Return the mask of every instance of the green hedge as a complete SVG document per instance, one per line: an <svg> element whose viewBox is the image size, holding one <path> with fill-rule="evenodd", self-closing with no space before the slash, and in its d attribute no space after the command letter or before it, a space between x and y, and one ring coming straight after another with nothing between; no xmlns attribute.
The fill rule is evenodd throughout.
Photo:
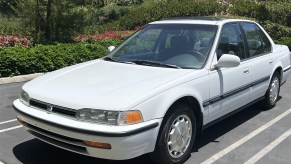
<svg viewBox="0 0 291 164"><path fill-rule="evenodd" d="M228 9L228 13L232 15L242 16L247 17L254 18L260 21L263 21L268 19L270 14L268 11L268 9L265 3L257 3L253 1L247 0L238 0L236 1L230 2L231 4Z"/></svg>
<svg viewBox="0 0 291 164"><path fill-rule="evenodd" d="M278 44L286 45L290 48L288 49L291 50L291 38L289 37L284 37L282 38L278 39L280 40L274 40L274 42Z"/></svg>
<svg viewBox="0 0 291 164"><path fill-rule="evenodd" d="M226 8L218 2L208 1L204 1L182 0L168 0L168 2L164 1L157 1L149 0L143 4L132 9L124 16L113 22L98 26L98 30L101 32L112 30L133 30L137 26L143 26L148 23L154 21L162 19L162 18L175 17L197 16L214 15L220 13L225 12Z"/></svg>
<svg viewBox="0 0 291 164"><path fill-rule="evenodd" d="M173 17L198 16L220 15L222 16L226 15L239 16L253 18L261 22L267 21L268 20L281 25L286 26L291 26L291 3L286 1L281 1L277 2L271 1L263 2L259 2L251 0L225 0L224 2L220 1L200 0L165 0L157 1L153 0L149 0L142 4L132 9L119 19L113 22L103 25L99 25L99 30L104 31L111 29L119 29L123 30L128 29L132 29L136 26L142 26L152 21L158 20L162 18Z"/></svg>
<svg viewBox="0 0 291 164"><path fill-rule="evenodd" d="M242 16L252 18L254 18L260 22L269 21L285 26L290 26L291 24L290 19L291 21L291 5L290 1L282 1L284 0L278 1L271 0L267 1L261 1L261 2L250 0L241 0L231 1L229 0L229 5L227 8L227 13L230 15Z"/></svg>
<svg viewBox="0 0 291 164"><path fill-rule="evenodd" d="M272 1L262 2L247 0L229 0L221 1L199 0L158 0L149 0L142 4L129 10L126 14L115 21L106 24L98 25L97 28L100 32L111 30L128 30L135 29L136 26L142 26L150 22L164 18L170 17L203 16L214 15L219 17L222 16L239 18L241 17L258 21L278 44L288 45L288 46L291 51L291 3L286 1ZM47 72L71 65L102 57L107 53L107 47L110 45L116 45L121 42L117 40L108 40L89 43L60 44L50 45L37 45L31 48L18 47L0 48L0 77L4 77L41 72ZM92 26L92 30L96 33L96 26ZM17 26L12 23L11 27ZM0 26L0 33L1 31L1 24Z"/></svg>
<svg viewBox="0 0 291 164"><path fill-rule="evenodd" d="M108 53L107 47L110 45L115 45L119 43L119 41L114 41L100 41L96 43L81 43L67 44L45 45L37 45L31 48L20 47L16 47L0 48L0 77L5 77L19 75L34 73L39 72L47 72L62 68L71 65L102 57Z"/></svg>
<svg viewBox="0 0 291 164"><path fill-rule="evenodd" d="M291 37L291 28L286 26L281 25L277 23L273 23L269 21L264 21L266 22L260 22L260 23L263 27L268 33L272 38L272 39L277 40L283 37Z"/></svg>
<svg viewBox="0 0 291 164"><path fill-rule="evenodd" d="M274 39L279 39L282 37L291 37L291 3L286 1L276 1L258 2L250 0L225 0L224 2L205 0L167 0L159 1L149 0L142 4L132 9L122 17L115 21L92 28L94 32L96 29L101 32L112 30L131 30L138 26L143 26L148 23L157 20L164 18L172 17L207 16L230 17L242 17L246 19L250 19L255 20L261 24L268 32Z"/></svg>

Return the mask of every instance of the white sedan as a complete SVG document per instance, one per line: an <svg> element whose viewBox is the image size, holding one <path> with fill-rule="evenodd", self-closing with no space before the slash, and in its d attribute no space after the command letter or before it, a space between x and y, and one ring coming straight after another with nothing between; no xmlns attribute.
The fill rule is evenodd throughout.
<svg viewBox="0 0 291 164"><path fill-rule="evenodd" d="M48 73L25 84L20 94L20 99L14 101L13 106L18 114L17 118L31 134L48 143L64 149L85 155L108 159L121 160L133 158L149 152L157 163L183 163L188 157L194 144L205 128L222 119L254 103L259 101L267 108L274 107L278 98L280 87L286 80L291 71L289 48L283 45L276 45L262 27L253 21L234 19L224 19L204 17L193 18L178 18L166 19L150 23L121 44L116 48L111 45L109 55L103 58L79 64Z"/></svg>

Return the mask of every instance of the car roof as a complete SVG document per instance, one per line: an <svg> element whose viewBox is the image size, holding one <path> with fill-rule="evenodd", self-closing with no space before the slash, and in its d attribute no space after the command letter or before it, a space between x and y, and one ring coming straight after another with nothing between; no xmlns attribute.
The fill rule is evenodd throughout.
<svg viewBox="0 0 291 164"><path fill-rule="evenodd" d="M241 19L230 19L214 17L172 17L174 18L169 18L161 19L161 20L149 23L150 24L197 24L214 25L222 25L226 23L233 22L243 21L244 22L253 22L253 21Z"/></svg>

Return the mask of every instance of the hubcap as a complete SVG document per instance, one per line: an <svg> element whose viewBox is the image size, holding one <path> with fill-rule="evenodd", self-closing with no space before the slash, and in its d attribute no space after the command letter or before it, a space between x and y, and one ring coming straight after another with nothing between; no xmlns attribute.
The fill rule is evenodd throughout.
<svg viewBox="0 0 291 164"><path fill-rule="evenodd" d="M190 118L186 115L180 115L174 120L168 133L167 141L168 143L168 151L170 155L174 158L178 158L182 156L186 151L189 146L192 136L192 124Z"/></svg>
<svg viewBox="0 0 291 164"><path fill-rule="evenodd" d="M270 88L270 99L271 103L273 103L277 100L279 89L279 82L278 78L275 78L272 82Z"/></svg>

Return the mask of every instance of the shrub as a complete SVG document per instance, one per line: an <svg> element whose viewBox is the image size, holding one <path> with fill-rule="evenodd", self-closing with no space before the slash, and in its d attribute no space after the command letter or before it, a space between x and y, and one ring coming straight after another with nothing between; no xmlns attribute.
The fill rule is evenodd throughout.
<svg viewBox="0 0 291 164"><path fill-rule="evenodd" d="M97 41L113 41L120 42L120 40L124 40L131 35L134 31L131 31L127 30L125 31L109 31L101 34L85 35L80 35L75 37L74 40L75 41L80 42Z"/></svg>
<svg viewBox="0 0 291 164"><path fill-rule="evenodd" d="M291 49L291 38L289 37L285 37L281 38L278 40L273 41L277 44L287 45L290 51Z"/></svg>
<svg viewBox="0 0 291 164"><path fill-rule="evenodd" d="M17 34L30 34L27 32L28 28L27 27L23 27L21 23L22 20L18 18L9 18L0 14L0 35L6 34L10 35Z"/></svg>
<svg viewBox="0 0 291 164"><path fill-rule="evenodd" d="M265 4L263 3L256 3L249 0L241 0L239 1L233 1L229 8L229 14L234 15L246 17L254 18L260 21L264 21L268 19L269 17L269 13L267 8Z"/></svg>
<svg viewBox="0 0 291 164"><path fill-rule="evenodd" d="M277 23L273 23L269 21L265 21L267 22L262 22L261 24L271 37L275 40L279 39L283 37L291 37L291 28L286 26L283 26Z"/></svg>
<svg viewBox="0 0 291 164"><path fill-rule="evenodd" d="M5 77L19 75L34 73L39 72L47 72L62 68L71 65L95 59L99 58L107 54L107 46L112 45L113 41L110 40L106 41L102 41L94 43L82 43L68 44L46 45L37 45L31 48L26 48L21 46L4 48L0 49L0 77Z"/></svg>
<svg viewBox="0 0 291 164"><path fill-rule="evenodd" d="M6 47L17 46L23 46L25 47L32 46L32 38L29 37L24 35L16 34L14 35L0 35L0 48Z"/></svg>
<svg viewBox="0 0 291 164"><path fill-rule="evenodd" d="M182 0L174 0L166 2L164 1L155 1L151 0L146 2L142 5L136 7L132 9L126 14L122 17L121 17L116 21L102 25L98 26L98 32L104 32L110 30L134 30L138 26L143 26L148 23L157 20L164 18L172 17L197 16L202 16L220 14L225 12L225 5L218 2L208 1L204 1Z"/></svg>
<svg viewBox="0 0 291 164"><path fill-rule="evenodd" d="M269 15L269 19L268 20L282 25L291 27L291 5L290 1L280 0L282 1L268 1L265 3L268 10Z"/></svg>
<svg viewBox="0 0 291 164"><path fill-rule="evenodd" d="M148 0L141 5L136 7L129 10L126 14L115 21L95 26L94 31L104 32L110 30L123 30L127 29L132 30L137 26L143 26L148 23L157 20L168 17L178 17L201 16L231 16L236 17L236 16L254 19L267 27L272 33L271 35L277 39L283 37L283 32L290 31L291 21L291 3L287 1L263 1L241 0L234 1L234 0L223 0L216 1L204 0L159 0L161 1ZM273 32L275 29L280 31L280 33Z"/></svg>

